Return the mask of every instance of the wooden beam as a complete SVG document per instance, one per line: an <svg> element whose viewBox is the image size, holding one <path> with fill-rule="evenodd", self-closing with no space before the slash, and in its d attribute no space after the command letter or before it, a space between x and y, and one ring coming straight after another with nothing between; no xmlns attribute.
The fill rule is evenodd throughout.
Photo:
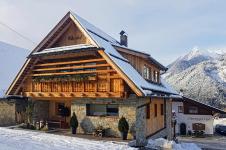
<svg viewBox="0 0 226 150"><path fill-rule="evenodd" d="M62 67L46 68L39 69L35 69L32 71L46 71L57 70L61 70L76 69L80 69L91 68L106 67L111 66L108 64L98 64L96 65L79 66L76 66Z"/></svg>
<svg viewBox="0 0 226 150"><path fill-rule="evenodd" d="M61 65L76 64L89 63L96 62L100 62L105 61L105 60L101 58L99 59L91 59L85 60L75 61L63 62L49 63L38 64L34 66L40 67L45 66L50 66Z"/></svg>
<svg viewBox="0 0 226 150"><path fill-rule="evenodd" d="M80 98L84 97L99 98L121 98L123 97L123 93L119 92L24 92L24 96L35 98L41 98L45 99L46 98L50 98L54 100L54 98L74 98L72 97L76 98L76 97Z"/></svg>
<svg viewBox="0 0 226 150"><path fill-rule="evenodd" d="M71 72L67 72L53 73L48 73L36 74L31 75L33 76L48 76L61 75L65 75L78 74L82 74L97 73L103 73L114 72L116 71L112 69L110 70L96 70L82 71Z"/></svg>
<svg viewBox="0 0 226 150"><path fill-rule="evenodd" d="M116 65L104 51L105 50L98 50L99 54L112 66L112 68L116 70L119 75L123 78L130 87L137 95L138 96L142 96L144 95L142 91L137 87L133 81L130 80L132 79L129 79L127 75Z"/></svg>

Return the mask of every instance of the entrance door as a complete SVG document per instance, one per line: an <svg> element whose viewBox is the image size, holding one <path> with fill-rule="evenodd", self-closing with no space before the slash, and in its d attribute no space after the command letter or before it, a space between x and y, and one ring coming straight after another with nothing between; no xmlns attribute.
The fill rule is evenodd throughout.
<svg viewBox="0 0 226 150"><path fill-rule="evenodd" d="M180 135L186 135L186 124L185 123L181 123L180 126Z"/></svg>

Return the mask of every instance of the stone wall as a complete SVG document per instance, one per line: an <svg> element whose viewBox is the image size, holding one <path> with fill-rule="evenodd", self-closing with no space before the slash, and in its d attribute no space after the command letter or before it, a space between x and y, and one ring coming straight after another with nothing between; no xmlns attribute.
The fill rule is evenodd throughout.
<svg viewBox="0 0 226 150"><path fill-rule="evenodd" d="M126 118L129 123L130 128L130 132L128 138L131 139L135 136L136 136L136 145L138 146L142 146L146 144L146 127L147 129L146 122L146 104L150 102L150 98L145 98L131 97L127 99L95 99L85 98L73 100L71 106L71 113L75 112L77 116L79 122L78 133L92 133L94 129L98 127L98 126L102 126L105 128L110 128L110 129L107 134L110 136L119 137L120 137L120 134L118 130L118 122L120 117L123 116ZM104 117L96 116L86 116L86 104L118 104L119 106L119 116L102 116ZM166 137L168 137L168 139L172 139L172 136L171 131L172 133L171 124L171 101L170 99L166 99L166 127L154 135L153 138Z"/></svg>
<svg viewBox="0 0 226 150"><path fill-rule="evenodd" d="M95 128L99 126L103 126L105 128L110 128L107 133L109 136L120 137L120 134L118 130L118 122L120 118L120 117L124 116L127 120L129 124L130 128L129 134L127 138L132 139L135 135L133 131L136 130L144 130L145 128L136 126L136 123L141 123L136 121L136 117L140 117L143 118L140 113L138 115L137 112L138 98L136 97L126 99L122 100L118 99L89 99L87 98L79 99L72 101L71 110L72 113L75 112L77 116L79 123L78 132L81 133L92 133ZM118 104L119 106L119 116L106 116L102 117L98 116L86 116L86 104L93 104L91 103L104 104Z"/></svg>
<svg viewBox="0 0 226 150"><path fill-rule="evenodd" d="M1 98L0 103L0 126L6 126L13 125L16 123L15 108L16 110L15 105L15 103L14 102L10 102L7 100L2 100Z"/></svg>
<svg viewBox="0 0 226 150"><path fill-rule="evenodd" d="M139 108L139 107L137 108L136 115L136 146L142 146L146 145L146 127L147 129L146 124L146 105L143 105L145 106Z"/></svg>
<svg viewBox="0 0 226 150"><path fill-rule="evenodd" d="M168 140L172 140L173 136L172 138L172 99L166 99L166 123L167 137Z"/></svg>

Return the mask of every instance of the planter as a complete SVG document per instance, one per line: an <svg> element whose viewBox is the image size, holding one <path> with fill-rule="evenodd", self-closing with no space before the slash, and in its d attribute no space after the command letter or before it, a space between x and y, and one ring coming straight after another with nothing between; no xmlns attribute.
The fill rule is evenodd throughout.
<svg viewBox="0 0 226 150"><path fill-rule="evenodd" d="M77 128L73 128L72 126L72 134L76 134Z"/></svg>
<svg viewBox="0 0 226 150"><path fill-rule="evenodd" d="M127 138L128 132L121 132L121 136L122 140L127 140Z"/></svg>

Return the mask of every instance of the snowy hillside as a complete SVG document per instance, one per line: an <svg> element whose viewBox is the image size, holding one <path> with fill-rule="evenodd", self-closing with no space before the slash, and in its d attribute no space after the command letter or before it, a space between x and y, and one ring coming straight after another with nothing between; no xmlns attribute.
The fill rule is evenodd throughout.
<svg viewBox="0 0 226 150"><path fill-rule="evenodd" d="M29 51L22 48L17 47L0 41L0 80L0 97L3 96L6 90L9 86L19 70L23 64L26 58L26 57L29 53Z"/></svg>
<svg viewBox="0 0 226 150"><path fill-rule="evenodd" d="M202 52L196 49L192 51L183 57L178 58L176 61L169 65L169 69L164 76L167 82L171 84L177 91L183 90L183 94L190 97L198 100L207 104L213 105L217 107L221 107L226 104L224 97L224 93L226 93L226 53L218 54L216 53Z"/></svg>

